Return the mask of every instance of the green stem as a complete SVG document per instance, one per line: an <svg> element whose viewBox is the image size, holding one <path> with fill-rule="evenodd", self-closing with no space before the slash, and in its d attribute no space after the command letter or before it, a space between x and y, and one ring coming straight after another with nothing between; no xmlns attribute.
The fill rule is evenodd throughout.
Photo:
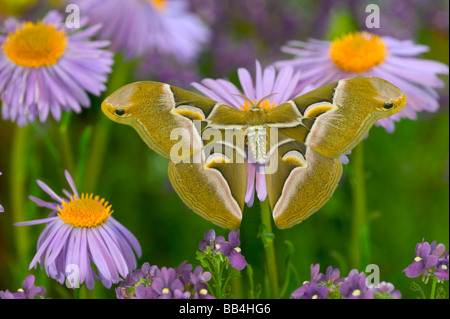
<svg viewBox="0 0 450 319"><path fill-rule="evenodd" d="M242 277L238 277L240 278L233 278L231 281L232 292L235 299L242 299L244 298L243 289L243 284Z"/></svg>
<svg viewBox="0 0 450 319"><path fill-rule="evenodd" d="M83 188L85 192L95 192L96 190L107 147L109 142L110 135L113 124L112 121L105 117L99 106L98 121L93 133L93 137L90 152L87 161ZM104 95L105 96L109 95L129 81L135 63L128 62L124 62L121 56L117 55L115 58L115 67L113 72L110 77L108 84L108 88Z"/></svg>
<svg viewBox="0 0 450 319"><path fill-rule="evenodd" d="M274 235L272 232L271 218L271 214L269 204L267 199L260 204L261 220L261 237L264 245L266 264L266 274L268 278L269 288L269 294L270 298L277 298L279 293L278 279L276 263L274 244Z"/></svg>
<svg viewBox="0 0 450 319"><path fill-rule="evenodd" d="M369 254L370 252L370 244L369 227L367 219L366 204L365 172L364 167L364 152L363 141L353 150L350 162L352 169L350 179L352 189L353 203L353 210L351 232L351 256L352 266L357 269L367 264L370 258Z"/></svg>
<svg viewBox="0 0 450 319"><path fill-rule="evenodd" d="M221 299L222 297L222 271L220 263L217 261L216 260L215 267L215 276L217 280L216 281L216 297L217 299Z"/></svg>
<svg viewBox="0 0 450 319"><path fill-rule="evenodd" d="M29 151L30 133L30 126L26 126L21 128L17 127L14 135L14 139L11 154L10 182L11 192L11 210L12 214L10 214L13 223L22 222L27 220L26 208L27 198L27 170ZM30 239L28 229L28 227L13 227L15 236L14 240L15 248L18 259L18 264L17 269L18 283L24 280L22 272L26 272L28 260L28 255Z"/></svg>
<svg viewBox="0 0 450 319"><path fill-rule="evenodd" d="M433 274L433 277L431 291L430 299L435 299L436 289L438 279Z"/></svg>
<svg viewBox="0 0 450 319"><path fill-rule="evenodd" d="M68 169L71 174L75 174L75 161L73 153L72 146L68 133L71 114L69 113L64 113L59 129L61 141L61 147L65 165L64 169Z"/></svg>
<svg viewBox="0 0 450 319"><path fill-rule="evenodd" d="M255 290L253 276L253 270L250 264L246 267L247 269L247 273L249 280L249 288L250 286L249 293L249 298L251 299L255 299Z"/></svg>

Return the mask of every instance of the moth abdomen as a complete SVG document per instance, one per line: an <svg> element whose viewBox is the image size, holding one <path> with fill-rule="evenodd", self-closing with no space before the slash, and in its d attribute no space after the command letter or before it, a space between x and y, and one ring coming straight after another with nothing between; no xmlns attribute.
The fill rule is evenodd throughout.
<svg viewBox="0 0 450 319"><path fill-rule="evenodd" d="M269 150L268 143L268 138L267 129L263 126L259 126L255 127L250 127L246 130L248 153L249 151L249 161L253 161L258 164L266 164L268 159L267 151Z"/></svg>

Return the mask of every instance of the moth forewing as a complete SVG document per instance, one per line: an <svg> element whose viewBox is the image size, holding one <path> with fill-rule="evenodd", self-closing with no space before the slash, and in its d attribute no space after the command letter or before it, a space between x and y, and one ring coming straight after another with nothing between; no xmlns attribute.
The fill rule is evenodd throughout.
<svg viewBox="0 0 450 319"><path fill-rule="evenodd" d="M233 163L245 163L245 160L248 159L245 150L245 146L246 142L245 139L246 137L243 128L236 128L232 129L225 129L225 145L230 147L226 149L226 155L231 158L233 158Z"/></svg>
<svg viewBox="0 0 450 319"><path fill-rule="evenodd" d="M279 145L283 144L283 140L280 140L278 132L278 128L274 127L269 127L267 128L269 140L268 146L269 144L266 154L267 161L264 172L266 174L276 174L278 170L278 162L279 158L278 155L276 156L272 156L272 154L279 154L278 153L278 149ZM284 143L288 142L285 138Z"/></svg>

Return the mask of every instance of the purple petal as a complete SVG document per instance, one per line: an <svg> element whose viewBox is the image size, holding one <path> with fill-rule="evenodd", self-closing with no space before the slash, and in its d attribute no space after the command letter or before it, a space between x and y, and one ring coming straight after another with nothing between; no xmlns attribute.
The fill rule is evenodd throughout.
<svg viewBox="0 0 450 319"><path fill-rule="evenodd" d="M233 249L229 257L229 260L232 267L240 271L241 270L242 270L248 265L246 261L244 256L240 253Z"/></svg>

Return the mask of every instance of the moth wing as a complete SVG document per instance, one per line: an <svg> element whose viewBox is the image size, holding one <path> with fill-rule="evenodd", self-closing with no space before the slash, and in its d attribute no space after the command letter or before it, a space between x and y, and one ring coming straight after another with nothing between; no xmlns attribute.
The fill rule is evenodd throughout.
<svg viewBox="0 0 450 319"><path fill-rule="evenodd" d="M275 224L280 228L289 228L299 223L307 218L319 209L329 200L337 186L342 174L342 166L340 158L328 158L319 154L299 141L285 138L283 143L279 145L276 151L271 154L268 165L276 165L269 163L275 161L277 166L276 171L272 174L266 174L266 181L269 203L271 207Z"/></svg>
<svg viewBox="0 0 450 319"><path fill-rule="evenodd" d="M166 158L171 158L171 151L188 150L181 155L181 159L188 158L202 149L203 144L199 130L196 126L197 122L206 121L211 114L226 114L231 112L241 115L237 109L220 103L204 96L163 83L148 81L142 81L125 85L106 98L102 104L102 110L108 117L114 121L132 126L139 134L149 147ZM121 109L121 116L116 113L117 109Z"/></svg>
<svg viewBox="0 0 450 319"><path fill-rule="evenodd" d="M202 160L196 163L193 157L185 163L181 162L178 163L170 162L168 170L169 174L169 178L175 190L184 203L196 213L215 224L228 229L235 229L239 227L242 219L242 212L244 205L247 177L247 170L244 158L239 151L228 146L223 146L225 152L215 152L212 148L208 153L203 153Z"/></svg>
<svg viewBox="0 0 450 319"><path fill-rule="evenodd" d="M325 85L295 98L269 111L267 116L271 125L279 127L280 132L305 144L324 156L329 157L338 157L349 152L365 137L370 129L377 120L394 114L402 109L406 102L406 98L402 91L390 83L382 79L369 76L361 76L341 80ZM384 102L390 102L393 107L389 109L383 108Z"/></svg>

